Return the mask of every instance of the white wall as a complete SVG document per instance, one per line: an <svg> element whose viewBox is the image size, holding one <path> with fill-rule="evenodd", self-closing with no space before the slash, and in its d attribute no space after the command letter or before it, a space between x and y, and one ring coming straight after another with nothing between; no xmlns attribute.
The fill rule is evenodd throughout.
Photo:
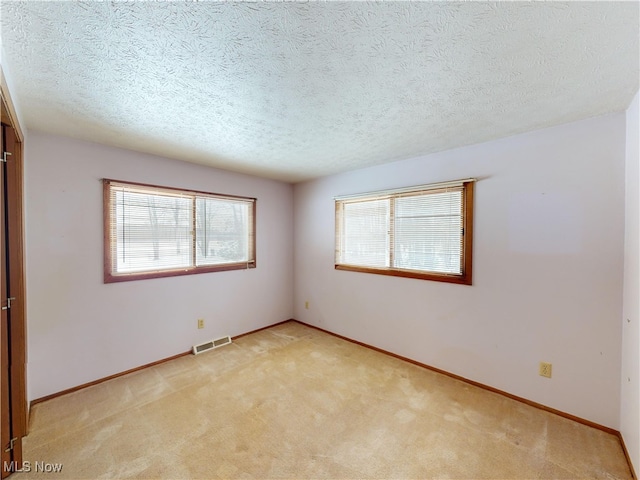
<svg viewBox="0 0 640 480"><path fill-rule="evenodd" d="M619 427L624 205L625 118L624 112L431 155L336 175L294 186L295 295L294 314L297 319L613 428ZM477 177L473 286L469 286L334 270L334 196L464 178ZM538 376L539 361L553 363L553 379Z"/></svg>
<svg viewBox="0 0 640 480"><path fill-rule="evenodd" d="M639 94L636 94L626 113L626 157L625 220L624 285L622 355L621 384L621 406L620 429L636 472L640 474L640 293L640 191L639 187L640 179L640 105Z"/></svg>
<svg viewBox="0 0 640 480"><path fill-rule="evenodd" d="M28 304L28 373L30 399L37 398L186 351L194 344L224 335L235 335L292 318L292 185L139 153L30 131L26 154L26 236ZM109 284L103 284L102 178L106 178L253 197L257 197L257 269L222 272ZM197 318L205 318L205 329L197 330Z"/></svg>

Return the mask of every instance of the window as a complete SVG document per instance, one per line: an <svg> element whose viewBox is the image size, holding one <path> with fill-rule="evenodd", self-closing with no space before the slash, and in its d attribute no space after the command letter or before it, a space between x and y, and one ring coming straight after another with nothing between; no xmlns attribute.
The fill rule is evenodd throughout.
<svg viewBox="0 0 640 480"><path fill-rule="evenodd" d="M456 182L450 182L402 189L336 198L336 269L417 278L471 285L472 232L473 222L473 179Z"/></svg>
<svg viewBox="0 0 640 480"><path fill-rule="evenodd" d="M256 267L255 244L255 199L122 182L104 179L103 183L104 193L104 222L105 234L104 257L104 279L105 283L227 270L252 268Z"/></svg>

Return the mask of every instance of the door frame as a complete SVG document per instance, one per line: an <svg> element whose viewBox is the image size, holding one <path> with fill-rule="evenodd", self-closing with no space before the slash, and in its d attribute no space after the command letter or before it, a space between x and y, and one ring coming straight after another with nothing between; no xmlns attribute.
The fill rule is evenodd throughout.
<svg viewBox="0 0 640 480"><path fill-rule="evenodd" d="M24 134L19 123L17 114L11 97L2 66L0 64L1 122L11 126L15 134L14 151L7 165L7 197L15 200L8 212L7 221L8 231L7 235L8 241L10 272L9 284L11 289L10 296L17 299L11 303L11 310L10 357L11 419L13 436L18 438L14 448L14 458L18 469L22 467L22 438L28 434L28 411L26 387L26 286L24 216L24 185L23 150Z"/></svg>

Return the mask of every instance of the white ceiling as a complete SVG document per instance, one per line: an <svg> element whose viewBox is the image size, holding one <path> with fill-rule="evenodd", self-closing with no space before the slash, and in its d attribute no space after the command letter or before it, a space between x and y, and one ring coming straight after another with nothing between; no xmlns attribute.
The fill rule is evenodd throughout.
<svg viewBox="0 0 640 480"><path fill-rule="evenodd" d="M28 128L59 134L292 182L357 168L403 159L625 109L639 86L639 4L635 2L503 3L403 2L241 3L187 2L23 2L1 1L2 44Z"/></svg>

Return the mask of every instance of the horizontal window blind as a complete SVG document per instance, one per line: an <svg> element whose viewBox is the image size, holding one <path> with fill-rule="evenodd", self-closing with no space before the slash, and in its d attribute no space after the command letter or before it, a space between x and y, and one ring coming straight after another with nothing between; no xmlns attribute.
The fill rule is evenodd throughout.
<svg viewBox="0 0 640 480"><path fill-rule="evenodd" d="M248 202L207 197L196 197L196 265L209 265L229 263L246 262L250 260L250 246L251 242L250 227L253 223L251 218L252 210Z"/></svg>
<svg viewBox="0 0 640 480"><path fill-rule="evenodd" d="M121 273L189 267L191 263L192 200L188 198L163 194L159 192L147 193L136 191L129 191L124 187L114 187L111 191L111 201L113 215L110 241L111 245L112 257L115 261L115 272Z"/></svg>
<svg viewBox="0 0 640 480"><path fill-rule="evenodd" d="M470 240L465 235L465 227L471 227L471 200L473 180L464 181L379 192L336 198L336 268L349 269L379 273L403 272L403 276L429 276L458 277L460 283L469 283L465 270L470 270L470 263L466 261L466 254L470 255Z"/></svg>
<svg viewBox="0 0 640 480"><path fill-rule="evenodd" d="M223 269L255 267L255 199L214 194L104 180L105 198L105 229L108 233L105 248L105 281L145 278L145 274L156 276L214 271L217 266Z"/></svg>
<svg viewBox="0 0 640 480"><path fill-rule="evenodd" d="M356 265L384 267L389 267L389 237L388 233L390 217L389 201L385 199L378 200L360 201L349 202L342 205L343 210L342 214L344 223L343 233L341 241L342 247L341 251L342 261L349 264Z"/></svg>

